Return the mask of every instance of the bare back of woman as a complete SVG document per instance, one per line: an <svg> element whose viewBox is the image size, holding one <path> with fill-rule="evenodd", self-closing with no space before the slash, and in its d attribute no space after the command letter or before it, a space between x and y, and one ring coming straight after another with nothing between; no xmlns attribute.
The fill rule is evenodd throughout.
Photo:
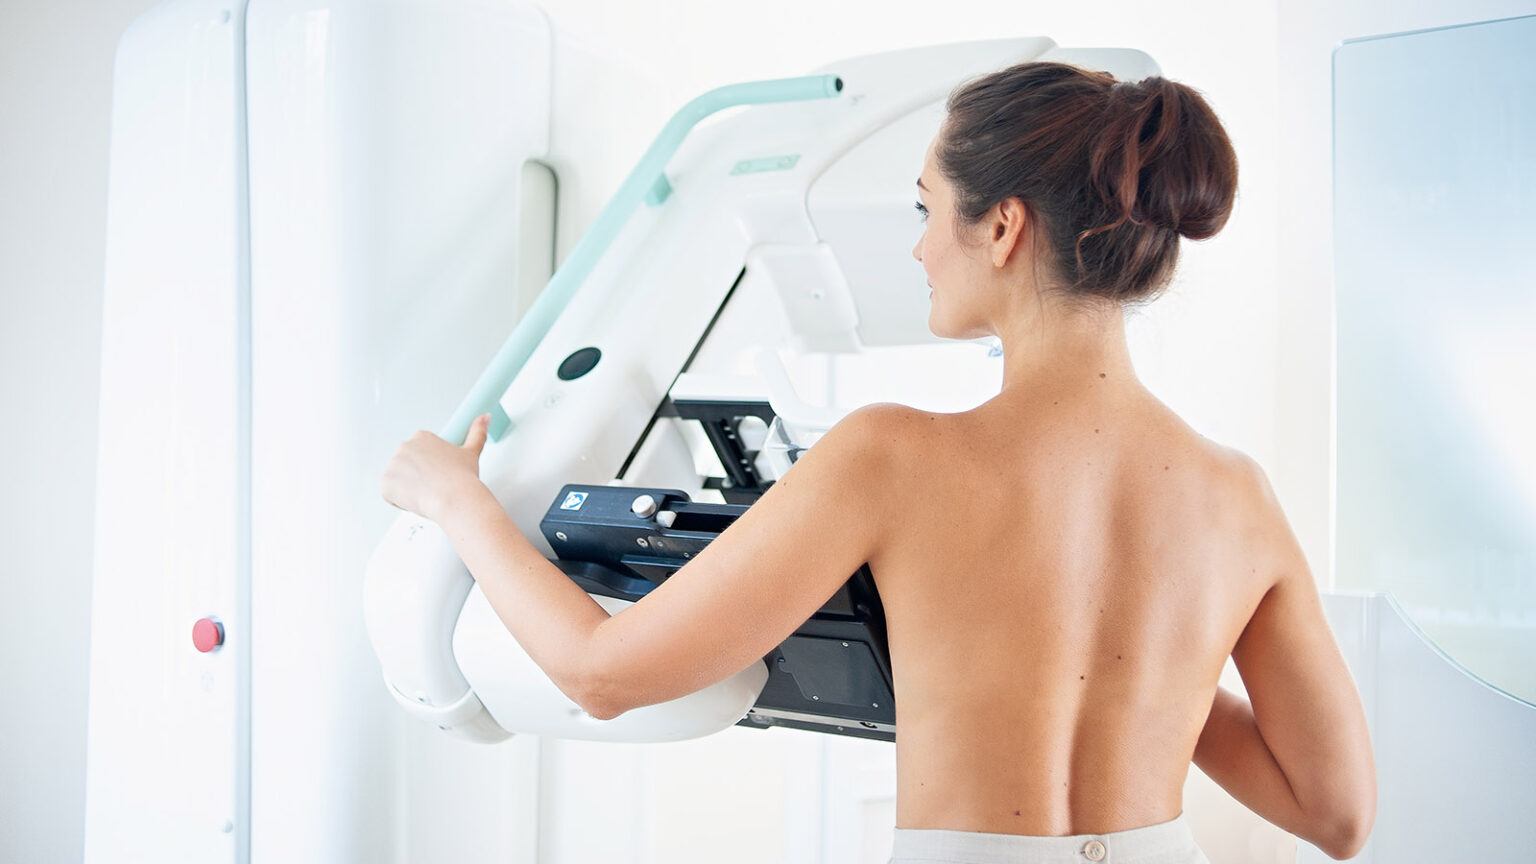
<svg viewBox="0 0 1536 864"><path fill-rule="evenodd" d="M1000 398L970 413L908 421L913 468L894 493L912 504L892 530L892 542L871 565L886 606L897 687L899 826L1045 835L1099 833L1164 822L1180 815L1184 780L1225 660L1274 575L1257 573L1254 550L1245 546L1259 489L1245 461L1202 440L1123 375L1119 379L1084 379L1080 393L1054 392L1055 400Z"/></svg>
<svg viewBox="0 0 1536 864"><path fill-rule="evenodd" d="M1183 787L1192 759L1254 810L1341 858L1354 854L1368 831L1375 799L1369 745L1357 696L1327 630L1309 570L1262 473L1252 461L1195 433L1121 368L1028 394L1007 393L970 412L951 416L884 408L893 448L905 454L908 470L889 474L885 492L907 506L886 509L888 541L871 565L886 606L897 693L898 827L1045 836L1101 834L1168 822L1181 816ZM1217 689L1222 667L1233 654L1265 721L1262 733L1247 702Z"/></svg>

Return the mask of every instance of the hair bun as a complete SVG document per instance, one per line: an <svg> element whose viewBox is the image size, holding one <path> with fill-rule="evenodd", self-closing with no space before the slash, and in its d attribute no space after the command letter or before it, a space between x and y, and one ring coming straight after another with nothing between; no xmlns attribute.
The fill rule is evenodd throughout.
<svg viewBox="0 0 1536 864"><path fill-rule="evenodd" d="M1090 182L1117 216L1114 227L1128 221L1138 225L1149 224L1197 241L1217 234L1229 219L1235 197L1237 169L1235 154L1212 109L1194 89L1160 77L1150 77L1137 82L1120 82L1109 88L1104 127L1090 153Z"/></svg>

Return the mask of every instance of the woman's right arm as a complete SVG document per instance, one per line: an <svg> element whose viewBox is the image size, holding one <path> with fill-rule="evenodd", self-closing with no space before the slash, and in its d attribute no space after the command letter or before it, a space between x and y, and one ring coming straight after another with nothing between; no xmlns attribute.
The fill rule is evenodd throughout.
<svg viewBox="0 0 1536 864"><path fill-rule="evenodd" d="M1376 777L1369 735L1359 695L1323 613L1320 598L1304 558L1265 481L1264 488L1273 549L1280 548L1278 577L1260 602L1232 652L1250 699L1219 689L1194 754L1195 764L1239 801L1269 821L1310 842L1337 860L1358 854L1373 826L1376 804Z"/></svg>

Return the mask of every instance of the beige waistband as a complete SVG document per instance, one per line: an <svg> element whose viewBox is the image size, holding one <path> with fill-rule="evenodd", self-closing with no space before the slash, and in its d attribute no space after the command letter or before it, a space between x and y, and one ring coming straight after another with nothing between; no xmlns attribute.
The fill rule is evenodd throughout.
<svg viewBox="0 0 1536 864"><path fill-rule="evenodd" d="M1182 816L1168 822L1114 833L1047 837L931 829L896 829L891 864L962 864L1096 864L1207 864Z"/></svg>

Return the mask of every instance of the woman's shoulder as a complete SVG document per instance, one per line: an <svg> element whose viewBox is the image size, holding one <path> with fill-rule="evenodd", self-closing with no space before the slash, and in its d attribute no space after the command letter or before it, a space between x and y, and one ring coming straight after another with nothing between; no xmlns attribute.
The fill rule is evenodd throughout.
<svg viewBox="0 0 1536 864"><path fill-rule="evenodd" d="M932 462L936 449L956 415L939 414L896 403L874 403L859 408L844 417L823 435L800 461L815 453L821 469L858 482L870 492L896 492L892 486L909 477L915 466Z"/></svg>
<svg viewBox="0 0 1536 864"><path fill-rule="evenodd" d="M1182 453L1186 465L1197 470L1201 480L1220 492L1237 496L1247 503L1258 505L1273 499L1273 494L1266 474L1258 461L1241 450L1214 440L1199 432L1183 418L1161 402L1149 397L1164 440L1172 450Z"/></svg>
<svg viewBox="0 0 1536 864"><path fill-rule="evenodd" d="M936 413L897 403L881 402L860 407L843 418L824 436L852 443L858 442L866 449L896 455L947 427L957 415Z"/></svg>
<svg viewBox="0 0 1536 864"><path fill-rule="evenodd" d="M1203 438L1201 442L1208 465L1208 470L1219 491L1229 498L1239 512L1261 520L1283 519L1278 500L1266 472L1258 460L1237 448Z"/></svg>
<svg viewBox="0 0 1536 864"><path fill-rule="evenodd" d="M1184 481L1178 485L1185 493L1203 501L1205 512L1215 515L1225 529L1241 531L1250 542L1265 537L1278 540L1289 538L1289 527L1267 474L1260 461L1242 450L1207 437L1159 401L1152 414L1158 440L1148 448L1165 454L1162 467L1171 479Z"/></svg>
<svg viewBox="0 0 1536 864"><path fill-rule="evenodd" d="M1264 574L1267 581L1281 573L1305 568L1305 560L1266 471L1257 459L1239 449L1202 438L1202 448L1205 455L1208 491L1214 509L1219 509L1223 533L1234 540L1251 563L1254 572Z"/></svg>

